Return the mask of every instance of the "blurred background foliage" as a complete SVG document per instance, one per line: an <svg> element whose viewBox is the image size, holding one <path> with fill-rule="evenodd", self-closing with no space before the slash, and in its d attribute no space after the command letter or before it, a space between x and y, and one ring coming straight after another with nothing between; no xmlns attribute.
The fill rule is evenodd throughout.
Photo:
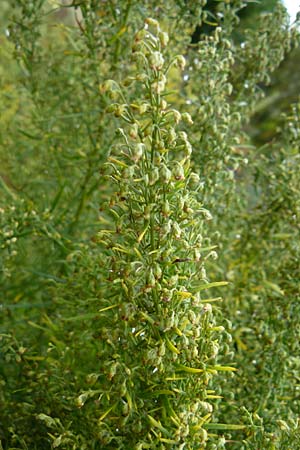
<svg viewBox="0 0 300 450"><path fill-rule="evenodd" d="M172 54L184 53L189 64L181 80L176 72L170 74L172 99L177 108L191 113L194 121L190 138L194 148L194 166L203 184L203 200L214 216L208 235L219 242L219 261L210 263L210 278L230 280L229 287L220 293L225 299L215 313L230 332L232 341L224 358L232 358L239 370L234 378L219 376L219 394L225 398L216 401L214 422L245 424L246 431L217 431L206 448L214 449L299 449L299 410L300 406L299 307L299 210L299 146L300 142L299 83L299 38L295 29L291 29L284 11L277 0L259 2L225 1L105 1L87 0L61 3L53 0L2 0L0 22L0 282L1 286L0 319L0 439L3 449L85 449L112 448L101 443L96 418L97 402L90 402L86 409L76 406L76 397L91 386L87 375L102 370L97 364L99 330L103 327L97 315L97 305L102 295L103 259L95 239L99 226L99 210L110 197L111 187L103 176L103 165L114 139L118 121L106 113L108 101L98 88L107 79L122 80L133 71L130 57L132 37L148 16L155 16L170 35ZM224 30L220 38L216 33L217 24ZM139 91L129 87L132 96L139 97Z"/></svg>

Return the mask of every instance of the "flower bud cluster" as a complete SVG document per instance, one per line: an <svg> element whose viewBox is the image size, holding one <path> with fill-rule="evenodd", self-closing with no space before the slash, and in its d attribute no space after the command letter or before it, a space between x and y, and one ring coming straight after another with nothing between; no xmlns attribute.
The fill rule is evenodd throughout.
<svg viewBox="0 0 300 450"><path fill-rule="evenodd" d="M218 352L218 340L222 330L216 326L213 307L202 299L199 291L209 285L207 278L201 278L207 258L216 258L216 252L202 246L203 233L212 217L200 201L201 189L200 176L190 170L192 149L187 133L180 130L181 122L191 126L193 122L189 112L181 113L168 105L166 93L167 75L171 63L183 70L186 61L181 55L167 62L163 50L168 41L167 34L161 31L158 23L148 18L145 28L136 34L133 51L138 73L132 77L145 94L141 98L126 102L121 82L118 89L122 104L114 105L109 109L126 124L117 131L121 142L112 148L107 165L107 175L115 185L115 193L108 202L106 211L112 218L113 228L99 232L99 242L106 247L108 256L108 291L117 305L114 328L118 328L117 341L107 338L113 347L116 354L120 355L124 346L134 354L135 367L129 378L134 386L149 378L152 372L152 382L145 385L146 391L157 386L156 398L160 396L159 391L178 389L180 384L176 381L176 371L185 375L180 383L181 408L178 412L178 419L166 421L158 412L150 421L163 421L165 427L171 427L179 448L185 442L189 442L191 449L200 438L204 445L207 439L207 433L199 424L203 415L213 412L211 406L203 401L201 407L191 413L190 406L197 397L206 398L207 384L215 372L206 368L206 360L215 365ZM126 398L126 415L130 416L133 407L127 397L135 394L129 381L126 385L126 393L120 397ZM108 376L108 381L118 382L118 375ZM169 398L170 404L175 411L178 403ZM149 405L149 412L156 406L152 401ZM115 83L109 83L110 88L115 89ZM150 433L153 440L157 433Z"/></svg>
<svg viewBox="0 0 300 450"><path fill-rule="evenodd" d="M9 278L11 277L11 265L14 258L17 257L19 250L19 243L20 237L24 234L34 234L39 227L40 217L32 207L33 206L29 204L22 199L14 199L13 204L12 204L11 199L4 195L2 199L2 204L0 207L0 261L2 269L2 274L0 277Z"/></svg>

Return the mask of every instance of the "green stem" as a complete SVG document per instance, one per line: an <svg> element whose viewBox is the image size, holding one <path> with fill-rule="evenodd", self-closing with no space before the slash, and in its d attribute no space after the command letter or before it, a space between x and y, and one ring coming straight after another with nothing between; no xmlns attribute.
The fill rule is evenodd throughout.
<svg viewBox="0 0 300 450"><path fill-rule="evenodd" d="M1 175L0 178L0 184L7 194L15 200L16 200L17 197L11 190L5 182L3 178L2 177Z"/></svg>
<svg viewBox="0 0 300 450"><path fill-rule="evenodd" d="M131 7L132 0L129 0L125 11L124 17L121 23L120 30L122 30L126 25ZM116 45L114 57L114 63L115 69L119 58L120 50L120 46L121 40L119 36L116 43Z"/></svg>
<svg viewBox="0 0 300 450"><path fill-rule="evenodd" d="M97 152L98 148L88 124L86 124L87 129L90 140L93 146L93 149L89 156L88 163L88 167L80 189L80 199L75 213L73 222L71 224L69 230L71 234L78 223L78 222L85 205L87 196L87 187L90 180L94 172L93 169L93 159Z"/></svg>

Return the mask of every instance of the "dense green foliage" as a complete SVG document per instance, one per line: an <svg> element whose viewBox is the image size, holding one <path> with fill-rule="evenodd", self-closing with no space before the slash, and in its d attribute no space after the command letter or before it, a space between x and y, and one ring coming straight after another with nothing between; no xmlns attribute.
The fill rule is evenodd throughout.
<svg viewBox="0 0 300 450"><path fill-rule="evenodd" d="M300 117L296 78L289 83L288 101L282 103L290 68L297 65L298 28L291 27L281 2L219 1L106 1L86 0L60 3L54 0L2 0L0 51L0 313L0 450L95 449L208 449L298 450L300 439L300 359L298 350L300 306L300 177L299 173Z"/></svg>

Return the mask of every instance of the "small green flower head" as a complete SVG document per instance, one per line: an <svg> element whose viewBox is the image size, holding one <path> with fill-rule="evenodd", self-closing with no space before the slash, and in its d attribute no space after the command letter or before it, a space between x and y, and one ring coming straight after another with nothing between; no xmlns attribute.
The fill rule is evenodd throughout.
<svg viewBox="0 0 300 450"><path fill-rule="evenodd" d="M197 431L197 434L200 442L203 444L208 440L208 434L206 430L202 428Z"/></svg>
<svg viewBox="0 0 300 450"><path fill-rule="evenodd" d="M146 25L150 26L154 28L158 31L159 29L159 24L157 20L149 17L145 19L145 25Z"/></svg>
<svg viewBox="0 0 300 450"><path fill-rule="evenodd" d="M171 211L170 205L168 201L169 200L165 200L162 206L162 212L164 216L168 217L170 215Z"/></svg>
<svg viewBox="0 0 300 450"><path fill-rule="evenodd" d="M174 119L176 124L180 124L178 123L180 122L182 117L181 116L180 112L174 109L173 111L172 109Z"/></svg>
<svg viewBox="0 0 300 450"><path fill-rule="evenodd" d="M159 80L155 81L152 85L152 87L155 93L159 94L162 93L165 89L166 81L166 77L163 75L162 75Z"/></svg>
<svg viewBox="0 0 300 450"><path fill-rule="evenodd" d="M164 59L162 54L158 51L155 51L149 55L149 64L151 69L156 70L161 70L164 64Z"/></svg>
<svg viewBox="0 0 300 450"><path fill-rule="evenodd" d="M127 105L125 104L121 104L117 105L114 111L114 113L115 117L119 117L123 116L127 109Z"/></svg>
<svg viewBox="0 0 300 450"><path fill-rule="evenodd" d="M145 151L145 146L143 143L139 143L135 145L134 145L132 149L131 156L132 156L132 160L136 163L140 160L143 155Z"/></svg>
<svg viewBox="0 0 300 450"><path fill-rule="evenodd" d="M113 80L107 80L102 84L101 84L99 88L100 88L100 92L105 93L112 91L116 89L116 82Z"/></svg>
<svg viewBox="0 0 300 450"><path fill-rule="evenodd" d="M164 48L168 45L169 39L169 37L168 33L160 31L158 35L159 37L160 42L163 48Z"/></svg>
<svg viewBox="0 0 300 450"><path fill-rule="evenodd" d="M140 115L141 115L145 114L148 110L150 106L150 105L146 103L141 103L143 104L139 105L138 111Z"/></svg>
<svg viewBox="0 0 300 450"><path fill-rule="evenodd" d="M134 41L137 42L141 41L146 37L147 33L146 29L142 29L140 30L135 34L135 38Z"/></svg>
<svg viewBox="0 0 300 450"><path fill-rule="evenodd" d="M173 171L173 175L175 179L175 180L179 181L180 180L184 180L185 178L184 170L181 164L179 163L177 163Z"/></svg>
<svg viewBox="0 0 300 450"><path fill-rule="evenodd" d="M136 123L132 125L129 130L129 135L133 140L137 139L138 135L139 128L137 123Z"/></svg>
<svg viewBox="0 0 300 450"><path fill-rule="evenodd" d="M134 175L135 166L131 165L132 166L129 166L125 168L124 167L123 175L123 179L126 180L131 180Z"/></svg>
<svg viewBox="0 0 300 450"><path fill-rule="evenodd" d="M100 93L102 94L106 94L112 99L116 99L120 94L120 88L118 84L113 80L107 80L99 86Z"/></svg>
<svg viewBox="0 0 300 450"><path fill-rule="evenodd" d="M161 168L160 169L160 179L162 182L163 183L168 184L171 179L172 174L170 170L167 168L165 164L162 164Z"/></svg>
<svg viewBox="0 0 300 450"><path fill-rule="evenodd" d="M184 112L182 115L182 120L188 124L191 125L194 123L191 116L188 112Z"/></svg>
<svg viewBox="0 0 300 450"><path fill-rule="evenodd" d="M192 189L197 187L199 185L200 179L199 175L197 173L193 172L190 175L189 180L189 184Z"/></svg>
<svg viewBox="0 0 300 450"><path fill-rule="evenodd" d="M183 55L178 55L177 57L176 55L175 62L176 66L180 68L181 70L185 70L184 69L186 65L186 61Z"/></svg>

